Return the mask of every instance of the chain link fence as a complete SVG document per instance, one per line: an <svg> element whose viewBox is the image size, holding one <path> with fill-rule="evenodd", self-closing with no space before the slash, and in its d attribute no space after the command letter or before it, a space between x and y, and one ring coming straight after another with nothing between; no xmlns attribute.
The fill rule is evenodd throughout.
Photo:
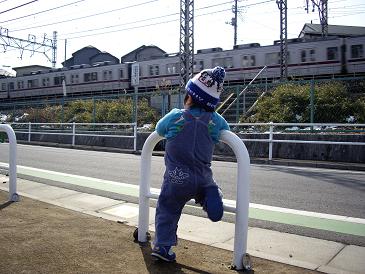
<svg viewBox="0 0 365 274"><path fill-rule="evenodd" d="M288 123L365 123L365 78L348 78L340 80L308 80L270 83L261 79L259 83L248 85L236 85L226 86L221 96L221 104L218 109L218 113L222 114L229 123L247 122L252 123L265 122ZM178 92L178 89L170 88L165 90L161 89L153 92L125 93L110 95L102 95L79 98L52 98L43 100L21 101L0 104L0 118L2 122L22 122L43 123L47 122L68 123L74 122L83 123L130 123L137 122L139 129L152 128L159 119L173 108L183 107L184 94Z"/></svg>

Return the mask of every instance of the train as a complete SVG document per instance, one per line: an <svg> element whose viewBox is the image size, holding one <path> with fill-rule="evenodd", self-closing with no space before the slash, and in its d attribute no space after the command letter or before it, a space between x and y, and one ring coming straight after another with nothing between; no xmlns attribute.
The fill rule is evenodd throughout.
<svg viewBox="0 0 365 274"><path fill-rule="evenodd" d="M79 65L68 67L56 68L34 71L25 75L14 77L0 78L0 101L12 101L20 99L71 96L82 96L99 94L111 94L117 92L127 93L136 91L131 82L131 62L125 63L111 64L107 62L98 62L92 65ZM296 38L288 39L287 48L288 55L287 70L289 79L301 79L344 76L365 76L365 60L364 56L365 36L343 38L335 37L311 39ZM224 67L226 71L225 85L245 84L252 80L262 68L266 67L261 74L257 77L256 81L277 81L280 77L280 41L276 41L271 45L262 46L257 43L238 45L229 50L218 48L200 49L194 55L194 74L205 68L220 66ZM139 66L139 77L138 92L151 91L158 89L171 89L179 86L179 54L166 54L161 57L138 62Z"/></svg>

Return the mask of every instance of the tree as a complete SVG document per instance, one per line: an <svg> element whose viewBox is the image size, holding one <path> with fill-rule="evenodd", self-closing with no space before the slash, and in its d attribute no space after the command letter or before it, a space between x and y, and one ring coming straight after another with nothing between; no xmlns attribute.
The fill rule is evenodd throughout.
<svg viewBox="0 0 365 274"><path fill-rule="evenodd" d="M289 84L282 84L274 89L273 91L260 99L257 104L254 115L250 117L244 117L242 121L259 122L286 122L291 123L310 122L311 105L310 94L310 84L301 85ZM354 117L355 122L365 122L365 96L363 95L357 98L349 92L346 86L342 83L330 81L318 84L314 86L314 96L313 100L314 118L314 122L319 123L347 123L350 117Z"/></svg>

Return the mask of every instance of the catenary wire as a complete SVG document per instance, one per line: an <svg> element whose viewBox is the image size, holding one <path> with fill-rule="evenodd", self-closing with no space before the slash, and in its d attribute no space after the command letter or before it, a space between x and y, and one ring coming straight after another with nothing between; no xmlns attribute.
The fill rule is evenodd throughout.
<svg viewBox="0 0 365 274"><path fill-rule="evenodd" d="M21 19L32 16L47 12L51 11L68 6L76 4L80 2L87 1L85 0L80 0L78 1L77 1L63 5L57 7L42 11L34 13L19 17L11 19L5 21L1 21L0 23L4 23L14 21L20 19Z"/></svg>
<svg viewBox="0 0 365 274"><path fill-rule="evenodd" d="M11 11L15 9L20 8L27 5L38 1L39 0L35 0L28 2L14 7L4 11L1 11L0 14Z"/></svg>

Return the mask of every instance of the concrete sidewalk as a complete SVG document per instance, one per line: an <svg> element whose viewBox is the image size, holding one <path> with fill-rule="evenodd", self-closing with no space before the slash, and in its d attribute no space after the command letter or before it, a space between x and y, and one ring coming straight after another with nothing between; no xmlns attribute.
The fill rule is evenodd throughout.
<svg viewBox="0 0 365 274"><path fill-rule="evenodd" d="M310 273L310 270L328 273L365 273L365 247L356 246L284 233L257 228L249 226L248 237L248 252L253 258L253 267L256 273ZM18 179L18 194L22 196L20 203L15 203L8 206L1 206L1 215L14 205L18 208L23 204L24 196L36 200L74 211L81 214L86 214L106 220L127 224L132 232L138 221L138 205L121 200L107 198L99 196L22 179ZM225 258L220 264L227 265L227 258L232 262L233 256L234 224L225 222L213 224L206 218L183 214L179 226L178 234L179 238L203 245L205 249L210 250L204 256L210 252L221 253L228 257L222 257L219 253L218 257ZM194 272L193 270L187 272L177 271L170 269L171 273L224 273L229 267L218 269L211 266L207 270ZM0 175L1 183L0 190L8 191L7 177ZM181 243L177 249L177 262L184 261L184 247L181 251ZM154 208L150 209L150 231L154 231ZM275 272L271 267L278 263L280 272ZM17 239L16 232L23 227L14 227L14 239ZM7 196L2 195L0 205L5 203ZM119 273L139 273L130 269ZM141 273L160 273L149 271L145 269ZM195 262L197 270L202 262ZM12 243L16 246L21 243ZM133 238L130 233L130 241ZM183 246L189 246L184 242ZM4 222L2 217L0 222ZM300 268L290 267L295 266Z"/></svg>

